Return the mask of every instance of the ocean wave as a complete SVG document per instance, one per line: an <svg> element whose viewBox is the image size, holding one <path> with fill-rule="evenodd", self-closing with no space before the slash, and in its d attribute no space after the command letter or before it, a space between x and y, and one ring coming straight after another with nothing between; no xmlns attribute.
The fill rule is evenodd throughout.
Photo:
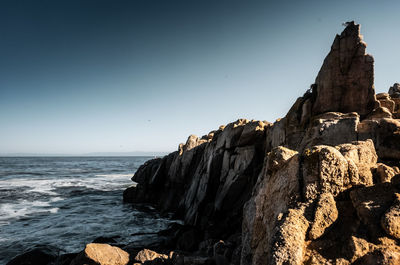
<svg viewBox="0 0 400 265"><path fill-rule="evenodd" d="M99 174L94 176L99 177L105 177L114 178L127 177L131 177L135 174Z"/></svg>
<svg viewBox="0 0 400 265"><path fill-rule="evenodd" d="M30 193L33 192L53 196L60 195L56 192L58 188L73 187L82 187L102 191L109 191L122 189L128 185L132 184L130 178L134 174L100 174L93 176L86 176L84 177L76 176L57 178L54 177L48 178L31 179L27 178L15 178L3 180L0 180L0 189L8 189L6 190L14 189L23 190L21 191Z"/></svg>
<svg viewBox="0 0 400 265"><path fill-rule="evenodd" d="M53 214L58 212L59 208L51 206L51 201L37 201L19 200L15 201L17 202L9 203L2 203L0 206L0 225L5 225L9 224L11 220L17 219L34 214L41 213L51 213ZM54 197L54 201L58 200Z"/></svg>

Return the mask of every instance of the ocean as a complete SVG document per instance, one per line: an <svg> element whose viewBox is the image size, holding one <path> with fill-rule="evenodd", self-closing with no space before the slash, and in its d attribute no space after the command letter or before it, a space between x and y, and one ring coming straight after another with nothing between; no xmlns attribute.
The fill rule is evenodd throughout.
<svg viewBox="0 0 400 265"><path fill-rule="evenodd" d="M140 236L130 236L139 233L152 233L166 228L171 221L167 218L159 216L155 211L147 210L140 210L136 207L122 202L122 196L123 190L133 184L131 178L138 167L152 157L0 157L0 264L4 264L16 255L20 254L38 245L45 245L60 248L60 254L82 251L86 244L101 236L108 237L114 237L118 243L126 244L141 240Z"/></svg>

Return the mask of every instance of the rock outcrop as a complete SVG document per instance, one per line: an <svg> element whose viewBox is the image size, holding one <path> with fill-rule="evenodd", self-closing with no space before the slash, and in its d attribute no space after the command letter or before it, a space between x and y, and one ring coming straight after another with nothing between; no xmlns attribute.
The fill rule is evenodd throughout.
<svg viewBox="0 0 400 265"><path fill-rule="evenodd" d="M374 73L373 66L374 60L371 55L366 54L366 44L360 34L360 25L348 21L347 26L341 35L337 35L332 45L330 53L325 59L321 69L312 88L315 99L312 109L314 115L332 111L345 113L356 112L363 117L368 114L376 107L376 103L374 88Z"/></svg>
<svg viewBox="0 0 400 265"><path fill-rule="evenodd" d="M399 201L400 185L400 85L396 83L388 92L375 95L374 88L373 56L366 54L366 46L360 34L360 26L350 21L343 32L336 37L311 89L296 101L286 116L272 124L265 122L240 120L200 138L191 135L186 144L181 144L178 151L160 159L150 161L141 167L132 179L139 184L125 191L124 200L130 202L151 202L163 211L172 211L187 224L197 228L198 251L209 254L219 264L400 264L400 205ZM240 240L235 243L226 243L237 233L241 233ZM211 246L216 242L224 250L213 251Z"/></svg>

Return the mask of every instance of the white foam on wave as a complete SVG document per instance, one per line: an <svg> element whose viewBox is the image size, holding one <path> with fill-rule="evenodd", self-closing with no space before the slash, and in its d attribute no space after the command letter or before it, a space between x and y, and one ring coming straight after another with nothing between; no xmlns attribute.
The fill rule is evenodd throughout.
<svg viewBox="0 0 400 265"><path fill-rule="evenodd" d="M53 180L45 179L38 179L18 178L13 178L15 179L0 180L0 188L4 188L11 189L27 187L27 192L36 192L44 194L53 195L57 195L57 193L53 192L53 188L51 185L51 181Z"/></svg>
<svg viewBox="0 0 400 265"><path fill-rule="evenodd" d="M105 177L114 178L127 177L131 177L135 174L99 174L94 176L99 177Z"/></svg>
<svg viewBox="0 0 400 265"><path fill-rule="evenodd" d="M13 203L4 203L0 204L0 226L3 225L9 224L9 221L13 219L18 219L25 216L36 213L57 213L58 208L50 206L51 201L45 202L47 201L36 201L18 200Z"/></svg>
<svg viewBox="0 0 400 265"><path fill-rule="evenodd" d="M132 184L130 177L134 174L100 174L96 175L82 177L42 178L17 178L2 180L0 178L0 189L7 190L16 190L25 194L24 197L28 199L16 199L14 202L0 203L0 226L9 223L8 220L16 219L35 213L56 213L59 209L50 204L64 199L56 190L60 188L79 187L103 191L110 191L123 189ZM29 198L25 195L30 193L34 192L49 196L51 196L44 200L40 198L37 200L29 201Z"/></svg>
<svg viewBox="0 0 400 265"><path fill-rule="evenodd" d="M58 188L75 187L83 187L103 191L109 191L123 188L127 185L132 183L129 177L133 176L133 174L99 174L92 177L89 176L83 177L43 178L37 179L21 178L17 178L4 180L0 180L0 188L8 189L12 189L25 188L25 192L35 192L43 194L55 196L59 194L54 191Z"/></svg>

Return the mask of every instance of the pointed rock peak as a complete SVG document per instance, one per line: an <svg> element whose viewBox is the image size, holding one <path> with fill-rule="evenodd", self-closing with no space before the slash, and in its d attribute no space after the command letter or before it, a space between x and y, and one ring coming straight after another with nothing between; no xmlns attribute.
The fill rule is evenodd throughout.
<svg viewBox="0 0 400 265"><path fill-rule="evenodd" d="M374 61L372 56L365 53L366 45L360 32L360 26L353 21L345 23L346 27L340 35L337 35L332 45L331 50L325 59L313 86L313 96L314 102L312 111L314 115L332 111L345 113L352 112L358 112L362 117L371 112L377 104L375 97L374 84Z"/></svg>

